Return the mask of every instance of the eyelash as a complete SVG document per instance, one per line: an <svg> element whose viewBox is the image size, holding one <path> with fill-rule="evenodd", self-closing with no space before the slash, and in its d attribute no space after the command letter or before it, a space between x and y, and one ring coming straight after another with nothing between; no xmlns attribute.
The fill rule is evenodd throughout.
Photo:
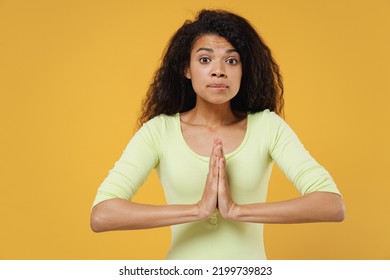
<svg viewBox="0 0 390 280"><path fill-rule="evenodd" d="M202 57L198 60L202 63L205 64L211 61L209 58L205 57ZM205 61L206 60L208 61Z"/></svg>
<svg viewBox="0 0 390 280"><path fill-rule="evenodd" d="M233 58L230 58L226 60L228 63L234 65L238 63L239 61L238 60Z"/></svg>
<svg viewBox="0 0 390 280"><path fill-rule="evenodd" d="M227 60L226 58L226 61L228 64L235 65L239 62L237 59L232 58L228 58ZM211 61L211 59L207 57L202 57L199 59L200 63L205 64L206 64Z"/></svg>

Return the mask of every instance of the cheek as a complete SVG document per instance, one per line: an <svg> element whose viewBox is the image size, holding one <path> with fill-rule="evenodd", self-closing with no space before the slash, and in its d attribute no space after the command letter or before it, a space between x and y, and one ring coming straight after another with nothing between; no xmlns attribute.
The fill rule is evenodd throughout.
<svg viewBox="0 0 390 280"><path fill-rule="evenodd" d="M195 67L191 69L191 76L194 78L198 79L198 80L203 78L207 75L209 70L208 71L208 67Z"/></svg>
<svg viewBox="0 0 390 280"><path fill-rule="evenodd" d="M207 76L207 70L205 69L196 69L191 71L191 81L194 88L198 86L201 86L202 84L205 80Z"/></svg>
<svg viewBox="0 0 390 280"><path fill-rule="evenodd" d="M194 77L194 75L191 79L191 81L192 87L195 92L196 93L198 94L201 90L201 84L198 80L198 77Z"/></svg>
<svg viewBox="0 0 390 280"><path fill-rule="evenodd" d="M241 72L237 72L236 74L235 72L234 79L234 84L238 87L240 87L241 82L242 78L242 74Z"/></svg>

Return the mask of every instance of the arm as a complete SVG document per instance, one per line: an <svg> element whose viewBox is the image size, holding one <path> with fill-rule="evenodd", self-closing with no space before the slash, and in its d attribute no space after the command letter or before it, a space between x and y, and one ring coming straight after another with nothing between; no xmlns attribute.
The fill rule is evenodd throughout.
<svg viewBox="0 0 390 280"><path fill-rule="evenodd" d="M93 208L91 214L91 227L94 232L100 232L116 230L128 230L154 228L202 220L210 216L213 213L204 209L201 204L187 205L148 205L135 203L122 199L111 199L100 203ZM243 222L268 223L297 223L320 222L341 222L344 218L344 207L343 202L340 196L333 193L315 192L302 197L280 202L240 205L234 204L229 207L232 210L225 214L220 206L221 213L226 219ZM203 199L206 203L209 199Z"/></svg>
<svg viewBox="0 0 390 280"><path fill-rule="evenodd" d="M90 221L91 229L95 232L100 232L116 230L125 230L142 229L160 227L194 221L202 219L201 211L197 205L150 205L134 203L123 199L116 198L104 201L94 206L91 212L91 217Z"/></svg>
<svg viewBox="0 0 390 280"><path fill-rule="evenodd" d="M244 222L267 223L298 223L321 222L340 222L344 220L345 213L343 200L338 194L325 192L314 192L301 197L279 202L272 202L255 204L239 205L235 205L231 208L231 212L226 215L228 219Z"/></svg>
<svg viewBox="0 0 390 280"><path fill-rule="evenodd" d="M345 211L343 201L340 195L335 193L315 191L301 197L279 202L265 203L260 203L241 205L236 204L231 197L228 182L226 170L226 161L223 152L222 143L219 139L218 152L220 156L218 164L218 207L222 216L226 219L243 222L268 223L297 223L320 222L340 222L344 220Z"/></svg>
<svg viewBox="0 0 390 280"><path fill-rule="evenodd" d="M116 198L105 200L95 205L91 211L90 224L93 231L98 232L117 230L124 230L143 229L159 227L191 222L202 220L208 218L214 211L216 207L217 199L218 167L218 163L216 155L215 144L212 149L209 170L203 195L201 199L197 204L189 205L150 205L134 203L124 199Z"/></svg>

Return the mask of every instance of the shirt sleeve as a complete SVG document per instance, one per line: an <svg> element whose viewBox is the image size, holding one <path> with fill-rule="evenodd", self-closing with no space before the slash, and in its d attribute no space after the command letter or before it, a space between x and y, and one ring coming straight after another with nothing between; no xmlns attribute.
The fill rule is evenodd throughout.
<svg viewBox="0 0 390 280"><path fill-rule="evenodd" d="M270 128L269 126L270 134L269 132L270 140L269 151L272 158L286 175L302 195L317 191L327 192L340 193L334 181L328 172L310 155L296 135L286 122L273 112L269 114Z"/></svg>
<svg viewBox="0 0 390 280"><path fill-rule="evenodd" d="M98 189L93 205L94 206L103 201L114 198L120 198L128 200L132 198L139 188L146 180L150 173L157 165L159 161L159 149L157 143L156 135L151 128L154 127L149 120L149 123L145 123L137 132L130 141L123 152L120 158L109 172L108 176L104 180Z"/></svg>

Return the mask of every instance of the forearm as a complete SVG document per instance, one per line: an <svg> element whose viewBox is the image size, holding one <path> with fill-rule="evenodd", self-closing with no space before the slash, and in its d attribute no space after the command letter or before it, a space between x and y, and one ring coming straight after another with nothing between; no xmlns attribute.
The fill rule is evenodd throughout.
<svg viewBox="0 0 390 280"><path fill-rule="evenodd" d="M232 209L229 219L244 222L267 223L298 223L321 222L341 222L344 218L344 206L342 198L338 194L323 192L316 192L297 198L279 202L259 203L255 204L237 205Z"/></svg>
<svg viewBox="0 0 390 280"><path fill-rule="evenodd" d="M93 207L91 214L91 227L93 231L98 232L117 230L126 230L143 229L167 226L199 220L203 218L201 212L196 204L192 205L150 205L134 203L123 199L111 199L102 202Z"/></svg>

